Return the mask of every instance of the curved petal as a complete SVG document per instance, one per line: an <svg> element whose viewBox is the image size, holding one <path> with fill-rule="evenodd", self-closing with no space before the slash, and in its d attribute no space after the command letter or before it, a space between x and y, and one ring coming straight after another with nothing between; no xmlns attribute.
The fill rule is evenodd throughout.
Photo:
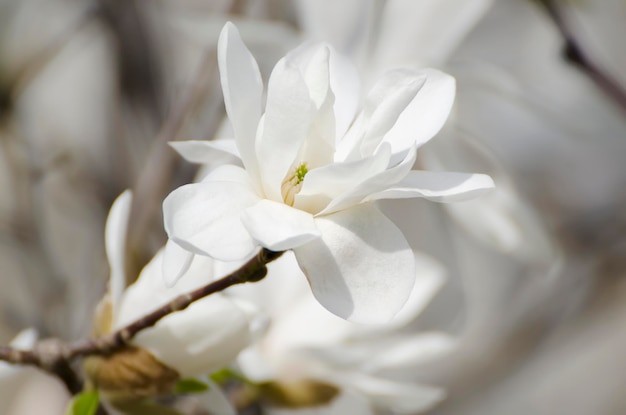
<svg viewBox="0 0 626 415"><path fill-rule="evenodd" d="M426 75L426 82L400 116L395 124L384 137L383 142L391 143L393 154L402 152L414 145L419 147L431 139L441 129L448 117L454 101L456 89L455 79L450 75L434 69L425 69L421 71Z"/></svg>
<svg viewBox="0 0 626 415"><path fill-rule="evenodd" d="M257 247L239 218L244 209L255 204L260 199L249 186L238 182L216 181L209 181L182 186L176 189L167 196L163 203L164 225L169 238L185 249L189 251L226 261L243 259Z"/></svg>
<svg viewBox="0 0 626 415"><path fill-rule="evenodd" d="M19 332L10 343L10 346L16 349L23 350L31 350L35 345L39 336L37 330L33 328L28 328ZM17 365L10 364L6 362L0 361L0 381L15 381L10 377L24 370L24 367Z"/></svg>
<svg viewBox="0 0 626 415"><path fill-rule="evenodd" d="M481 195L494 187L494 183L490 176L482 174L477 174L446 172L418 171L410 171L406 178L393 187L370 195L365 199L369 201L383 199L406 198L420 197L437 202L458 202L472 199Z"/></svg>
<svg viewBox="0 0 626 415"><path fill-rule="evenodd" d="M360 154L363 156L372 154L388 131L394 126L398 118L416 96L426 82L426 76L423 72L404 68L392 70L385 73L368 94L365 104L364 111L368 119L365 135L360 144Z"/></svg>
<svg viewBox="0 0 626 415"><path fill-rule="evenodd" d="M245 166L253 178L258 177L258 167L255 152L255 141L257 126L261 116L263 87L260 71L254 58L241 39L237 30L233 24L229 22L223 28L218 41L218 62L225 105L228 116L232 124L238 149Z"/></svg>
<svg viewBox="0 0 626 415"><path fill-rule="evenodd" d="M244 211L241 217L242 222L252 237L262 246L274 251L283 251L300 246L320 236L312 215L301 210L295 209L284 204L264 199Z"/></svg>
<svg viewBox="0 0 626 415"><path fill-rule="evenodd" d="M456 342L454 338L444 333L434 332L428 332L409 335L403 338L398 338L386 345L384 353L377 353L372 355L366 360L362 370L372 373L385 370L389 370L410 372L417 366L445 356L452 352L456 346Z"/></svg>
<svg viewBox="0 0 626 415"><path fill-rule="evenodd" d="M158 360L175 369L184 377L206 374L219 369L231 363L240 351L247 347L249 342L248 322L245 314L228 299L220 295L215 295L193 303L185 310L171 314L161 320L154 328L141 331L132 342L150 351Z"/></svg>
<svg viewBox="0 0 626 415"><path fill-rule="evenodd" d="M338 145L336 159L349 161L373 154L380 143L393 126L427 81L426 74L422 71L407 69L397 69L386 72L376 83L368 94L362 111L355 122ZM392 145L392 152L398 152L396 148Z"/></svg>
<svg viewBox="0 0 626 415"><path fill-rule="evenodd" d="M312 54L304 70L304 79L309 90L310 97L315 106L319 109L327 98L330 91L330 75L329 71L330 49L327 45L320 45L313 49Z"/></svg>
<svg viewBox="0 0 626 415"><path fill-rule="evenodd" d="M343 136L353 121L358 108L361 88L359 74L357 69L349 58L338 53L331 47L330 63L329 67L331 88L334 94L334 108L336 124L336 130L335 137L338 139Z"/></svg>
<svg viewBox="0 0 626 415"><path fill-rule="evenodd" d="M415 280L415 263L413 253L403 235L397 227L373 205L367 204L316 219L316 224L322 235L320 239L308 243L294 250L299 265L309 280L313 292L318 301L331 312L348 320L361 323L380 323L388 321L402 308L408 298Z"/></svg>
<svg viewBox="0 0 626 415"><path fill-rule="evenodd" d="M194 257L193 253L186 250L169 238L164 248L163 271L163 276L166 286L173 287L176 283L185 273L190 267Z"/></svg>
<svg viewBox="0 0 626 415"><path fill-rule="evenodd" d="M356 113L358 107L360 96L360 77L357 69L348 57L342 55L332 46L328 44L324 44L320 45L316 43L311 44L309 43L299 47L288 53L288 57L298 65L303 73L307 72L307 78L310 77L306 66L311 66L312 56L317 53L319 53L319 49L326 48L330 53L328 59L328 63L325 68L328 73L330 84L330 89L334 98L334 107L335 129L334 136L338 138L342 137L352 122ZM319 109L321 100L317 100ZM310 87L311 83L307 81ZM337 5L333 7L336 9Z"/></svg>
<svg viewBox="0 0 626 415"><path fill-rule="evenodd" d="M133 339L133 343L150 351L158 360L175 369L185 378L209 373L231 363L238 353L249 344L249 314L224 296L217 294L195 302L185 309L168 315L158 322L154 327L144 330ZM206 270L208 263L201 261L193 264L188 272L196 275L190 276L172 289L167 287L160 276L163 268L164 251L160 251L143 270L138 280L125 291L120 307L119 316L115 323L116 328L122 327L142 316L152 308L163 306L181 294L208 283L211 279L212 268Z"/></svg>
<svg viewBox="0 0 626 415"><path fill-rule="evenodd" d="M213 163L218 158L222 158L226 156L232 156L238 159L241 159L235 140L230 139L222 139L218 140L205 140L175 141L167 143L173 148L186 160L192 163L207 164Z"/></svg>
<svg viewBox="0 0 626 415"><path fill-rule="evenodd" d="M401 181L409 172L415 162L416 156L416 149L414 147L409 150L404 159L397 165L382 171L370 177L366 177L362 182L332 200L318 215L325 215L345 209L363 202L367 196L383 191ZM383 143L377 151L380 152L384 151L389 154L389 144Z"/></svg>
<svg viewBox="0 0 626 415"><path fill-rule="evenodd" d="M276 66L272 72L268 86L266 111L264 115L263 130L257 141L256 153L259 160L264 161L260 166L261 171L263 188L268 199L276 201L282 201L281 186L289 170L293 165L310 128L314 106L310 98L307 86L298 68L284 57Z"/></svg>
<svg viewBox="0 0 626 415"><path fill-rule="evenodd" d="M438 403L446 396L442 389L425 385L398 382L354 372L347 374L337 374L336 377L343 383L347 384L365 394L375 406L392 410L397 412L410 414L425 411L431 408Z"/></svg>
<svg viewBox="0 0 626 415"><path fill-rule="evenodd" d="M205 392L196 397L197 398L202 409L206 410L208 414L231 415L237 415L236 411L229 399L219 385L214 382L209 378L202 378L201 382L207 382L209 389Z"/></svg>
<svg viewBox="0 0 626 415"><path fill-rule="evenodd" d="M202 179L202 182L237 182L252 189L254 185L248 172L239 166L226 164L217 167Z"/></svg>
<svg viewBox="0 0 626 415"><path fill-rule="evenodd" d="M309 171L304 179L300 190L294 197L294 207L313 213L317 213L321 211L334 199L349 192L365 180L382 172L387 168L390 158L390 152L387 145L372 156L351 162L340 162L331 164Z"/></svg>
<svg viewBox="0 0 626 415"><path fill-rule="evenodd" d="M382 330L389 331L396 330L408 324L416 318L426 307L442 286L446 278L446 270L443 265L433 258L425 254L421 253L415 252L416 270L416 279L410 295L405 305L394 317L389 323L379 328Z"/></svg>
<svg viewBox="0 0 626 415"><path fill-rule="evenodd" d="M306 161L309 169L329 164L333 161L335 145L335 114L333 109L334 101L334 95L331 89L329 68L330 62L330 47L323 45L314 52L305 70L305 78L312 101L316 108L312 121L310 130L300 152L302 159Z"/></svg>
<svg viewBox="0 0 626 415"><path fill-rule="evenodd" d="M385 3L380 20L379 36L372 59L382 69L404 65L409 62L421 66L426 66L430 65L439 66L446 61L469 32L490 7L492 0L465 0L461 2L454 0L392 0Z"/></svg>
<svg viewBox="0 0 626 415"><path fill-rule="evenodd" d="M111 208L108 215L105 228L105 249L110 269L109 290L111 294L112 308L114 315L115 315L119 301L126 285L125 276L125 253L127 230L132 200L132 192L128 190L118 196Z"/></svg>

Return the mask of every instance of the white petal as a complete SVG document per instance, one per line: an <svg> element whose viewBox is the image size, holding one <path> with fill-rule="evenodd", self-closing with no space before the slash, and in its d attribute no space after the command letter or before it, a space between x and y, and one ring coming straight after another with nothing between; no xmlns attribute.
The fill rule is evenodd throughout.
<svg viewBox="0 0 626 415"><path fill-rule="evenodd" d="M368 155L372 154L383 138L396 122L409 103L414 99L426 82L426 76L423 72L407 69L395 69L385 73L368 94L365 104L364 111L368 120L366 132L360 144L361 155ZM392 151L397 150L392 145Z"/></svg>
<svg viewBox="0 0 626 415"><path fill-rule="evenodd" d="M308 213L274 201L263 199L253 206L246 209L242 215L241 219L251 236L262 246L274 251L283 251L300 246L320 236L312 215Z"/></svg>
<svg viewBox="0 0 626 415"><path fill-rule="evenodd" d="M389 410L390 409L397 412L410 414L424 411L431 408L438 403L444 398L445 394L442 389L429 386L411 383L403 383L370 376L354 372L355 373L337 375L337 378L344 383L348 384L366 395L375 406Z"/></svg>
<svg viewBox="0 0 626 415"><path fill-rule="evenodd" d="M237 412L224 392L218 385L209 378L204 377L200 379L202 382L206 382L209 387L207 391L197 396L199 402L202 409L206 410L208 414L227 415L237 415Z"/></svg>
<svg viewBox="0 0 626 415"><path fill-rule="evenodd" d="M338 138L343 136L353 121L359 104L360 96L360 81L358 71L350 59L342 55L332 46L327 44L311 46L310 44L306 44L288 53L288 57L296 63L306 75L307 85L313 90L310 76L311 66L317 66L327 72L325 76L329 76L330 90L334 98L334 104L335 132L330 135ZM328 57L328 63L320 67L314 64L314 55L320 53L319 49L327 49L330 53ZM312 98L317 102L316 106L321 108L322 99L315 99L312 93ZM317 60L319 64L327 59ZM334 4L335 12L339 5Z"/></svg>
<svg viewBox="0 0 626 415"><path fill-rule="evenodd" d="M406 325L417 317L424 309L439 290L445 281L446 277L446 270L443 265L431 257L425 254L415 252L416 270L416 279L410 295L405 305L396 315L391 322L380 328L387 331L395 330Z"/></svg>
<svg viewBox="0 0 626 415"><path fill-rule="evenodd" d="M494 183L490 176L482 174L457 173L451 172L412 171L398 185L388 189L371 195L365 199L369 201L383 199L406 198L421 197L432 201L441 202L458 202L472 199L481 195L494 187Z"/></svg>
<svg viewBox="0 0 626 415"><path fill-rule="evenodd" d="M448 335L443 333L432 332L426 333L413 334L403 338L395 339L386 346L384 352L369 356L362 368L364 371L373 372L385 370L397 370L409 372L417 366L445 356L452 352L456 345L455 339Z"/></svg>
<svg viewBox="0 0 626 415"><path fill-rule="evenodd" d="M391 144L393 153L401 153L413 145L421 146L437 134L444 124L448 117L454 101L456 87L454 78L447 74L433 69L425 69L421 71L426 74L426 81L415 97L398 118L395 124L385 136L383 141Z"/></svg>
<svg viewBox="0 0 626 415"><path fill-rule="evenodd" d="M329 67L331 88L335 96L334 108L336 124L336 130L335 137L339 138L343 136L353 121L358 108L360 96L360 80L358 71L350 59L338 53L331 47L330 63Z"/></svg>
<svg viewBox="0 0 626 415"><path fill-rule="evenodd" d="M309 44L305 44L288 53L287 59L295 64L303 75L313 104L315 108L309 134L298 155L298 160L305 160L309 169L330 163L333 159L335 143L335 114L333 110L334 100L334 95L331 89L330 68L330 61L331 49L329 45L321 44Z"/></svg>
<svg viewBox="0 0 626 415"><path fill-rule="evenodd" d="M226 181L239 183L248 187L252 188L254 185L248 172L239 166L226 164L217 167L210 172L207 176L202 179L202 182L221 182Z"/></svg>
<svg viewBox="0 0 626 415"><path fill-rule="evenodd" d="M330 50L328 46L323 45L316 48L308 64L304 73L304 79L307 85L311 99L317 108L320 108L326 99L330 90L330 77L329 68Z"/></svg>
<svg viewBox="0 0 626 415"><path fill-rule="evenodd" d="M209 164L214 162L216 158L222 158L227 155L240 159L239 151L238 151L235 140L229 139L222 139L218 140L176 141L167 143L173 148L186 160L193 163Z"/></svg>
<svg viewBox="0 0 626 415"><path fill-rule="evenodd" d="M110 270L109 288L111 295L112 307L115 313L120 298L126 285L125 276L125 252L128 222L132 201L132 192L127 190L120 195L114 202L109 212L106 223L105 230L105 247Z"/></svg>
<svg viewBox="0 0 626 415"><path fill-rule="evenodd" d="M249 344L248 325L245 314L240 311L228 300L220 296L215 296L193 303L185 313L176 313L165 319L152 331L147 331L144 336L137 337L136 343L148 348L157 358L166 364L177 369L182 376L190 376L204 374L217 370L229 364L236 358L237 354Z"/></svg>
<svg viewBox="0 0 626 415"><path fill-rule="evenodd" d="M423 72L409 69L396 69L385 73L377 82L368 94L362 111L355 122L338 145L336 159L343 160L352 160L373 154L384 137L396 122L402 113L426 82L426 76ZM393 146L392 151L398 152Z"/></svg>
<svg viewBox="0 0 626 415"><path fill-rule="evenodd" d="M22 350L28 350L33 348L38 338L38 333L36 329L32 328L28 328L19 332L10 343L11 347ZM0 381L15 381L12 376L19 373L25 369L25 367L19 365L15 365L0 361Z"/></svg>
<svg viewBox="0 0 626 415"><path fill-rule="evenodd" d="M243 311L234 303L219 293L193 303L186 309L170 314L158 322L154 327L144 330L135 337L133 343L145 348L162 362L178 371L185 378L209 373L229 364L235 357L249 342L249 314ZM140 277L125 292L120 306L119 317L115 322L115 329L127 324L151 310L166 304L181 294L207 284L212 278L212 269L203 261L194 262L188 273L203 275L190 275L173 288L166 287L161 276L163 264L164 251L160 251L142 271ZM198 255L195 259L203 259Z"/></svg>
<svg viewBox="0 0 626 415"><path fill-rule="evenodd" d="M307 162L308 170L332 163L334 155L335 143L335 114L333 109L334 101L334 95L330 87L330 75L329 71L330 59L330 50L328 46L322 46L317 49L306 69L305 78L312 100L318 111L314 113L310 131L300 152L300 157Z"/></svg>
<svg viewBox="0 0 626 415"><path fill-rule="evenodd" d="M242 41L238 32L234 25L228 21L224 27L220 35L218 43L218 61L221 82L226 110L232 124L238 149L246 169L251 173L252 177L258 177L258 169L255 152L255 141L257 126L261 116L263 87L260 72L256 61Z"/></svg>
<svg viewBox="0 0 626 415"><path fill-rule="evenodd" d="M142 331L132 342L149 350L158 360L175 369L184 377L206 374L219 369L231 363L240 351L248 345L249 340L248 323L246 315L234 305L231 301L220 295L213 295L190 305L187 309L169 315L161 320L154 328Z"/></svg>
<svg viewBox="0 0 626 415"><path fill-rule="evenodd" d="M182 277L189 268L193 260L194 254L184 249L171 239L168 239L164 249L163 272L164 283L169 287L174 286L178 280Z"/></svg>
<svg viewBox="0 0 626 415"><path fill-rule="evenodd" d="M314 106L311 101L306 83L297 67L284 57L275 67L269 81L266 111L264 116L263 131L257 143L257 154L258 160L263 160L260 166L262 177L262 182L267 198L276 201L282 201L281 185L289 170L293 165L302 145L308 134L313 113Z"/></svg>
<svg viewBox="0 0 626 415"><path fill-rule="evenodd" d="M378 40L372 61L377 63L382 69L410 64L422 66L440 66L445 62L477 22L486 12L493 0L465 0L461 2L454 0L392 0L386 2L381 16L379 20L380 24Z"/></svg>
<svg viewBox="0 0 626 415"><path fill-rule="evenodd" d="M9 345L17 349L25 350L32 349L36 342L38 338L38 333L36 329L32 328L28 328L19 332L13 339Z"/></svg>
<svg viewBox="0 0 626 415"><path fill-rule="evenodd" d="M299 265L309 280L313 292L318 301L330 311L343 318L359 323L379 323L388 321L400 310L407 300L415 280L415 264L413 254L405 238L397 227L373 205L359 206L324 217L316 218L316 225L322 234L322 238L308 243L294 250Z"/></svg>
<svg viewBox="0 0 626 415"><path fill-rule="evenodd" d="M332 200L325 209L321 211L318 215L326 215L355 205L364 202L369 195L381 192L399 182L409 173L416 159L416 150L414 146L409 151L402 162L395 166L387 169L370 177L368 177L356 186ZM388 143L383 143L377 151L389 154L390 151Z"/></svg>
<svg viewBox="0 0 626 415"><path fill-rule="evenodd" d="M171 192L163 202L164 226L169 237L186 250L225 261L243 259L253 251L256 245L241 222L240 216L244 209L255 204L260 199L250 187L238 182L216 181L211 181L182 186Z"/></svg>
<svg viewBox="0 0 626 415"><path fill-rule="evenodd" d="M337 162L309 171L304 179L301 189L294 198L294 207L313 213L317 213L324 209L330 201L342 195L350 192L367 179L382 172L387 168L390 157L389 147L383 148L372 156L351 162Z"/></svg>
<svg viewBox="0 0 626 415"><path fill-rule="evenodd" d="M208 256L194 255L181 280L175 286L169 287L162 276L164 265L168 252L165 248L160 250L144 268L135 282L126 289L124 296L124 313L114 321L114 327L118 328L143 316L151 308L166 303L179 295L188 293L208 284L215 280L215 261ZM129 295L134 298L133 302L128 300ZM152 300L143 300L142 295Z"/></svg>

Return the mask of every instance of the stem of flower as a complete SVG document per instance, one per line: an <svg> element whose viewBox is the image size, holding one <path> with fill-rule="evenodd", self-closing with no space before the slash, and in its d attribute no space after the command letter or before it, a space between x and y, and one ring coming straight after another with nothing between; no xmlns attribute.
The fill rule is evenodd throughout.
<svg viewBox="0 0 626 415"><path fill-rule="evenodd" d="M21 350L6 346L0 346L0 361L4 361L14 364L35 366L61 378L72 393L76 393L80 383L76 381L77 377L71 375L68 371L73 372L69 364L77 358L93 355L105 355L112 354L128 345L135 335L144 330L153 326L169 314L186 309L192 303L210 295L224 290L234 285L262 280L267 274L267 264L279 258L284 253L272 251L264 248L256 255L237 270L216 281L185 294L178 296L170 302L156 309L130 324L106 336L98 338L79 341L73 344L64 343L58 340L45 340L31 350Z"/></svg>

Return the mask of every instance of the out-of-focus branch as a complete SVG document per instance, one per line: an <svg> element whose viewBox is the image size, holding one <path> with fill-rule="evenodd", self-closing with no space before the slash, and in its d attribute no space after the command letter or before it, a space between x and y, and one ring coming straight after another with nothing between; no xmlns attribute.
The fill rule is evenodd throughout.
<svg viewBox="0 0 626 415"><path fill-rule="evenodd" d="M47 65L66 45L77 33L93 20L95 8L91 7L87 7L79 16L60 33L51 39L38 50L33 53L18 67L11 71L4 79L0 79L0 114L9 110L16 98Z"/></svg>
<svg viewBox="0 0 626 415"><path fill-rule="evenodd" d="M130 340L139 332L153 326L164 317L174 312L180 311L185 309L194 302L212 294L222 291L234 285L250 282L257 282L264 278L267 272L266 265L279 257L284 253L262 249L258 254L237 270L220 279L186 294L181 295L170 302L146 315L140 319L105 337L100 338L74 344L65 358L71 359L80 356L104 354L109 354L129 344Z"/></svg>
<svg viewBox="0 0 626 415"><path fill-rule="evenodd" d="M167 146L167 142L175 140L193 111L198 106L210 85L216 68L215 50L208 50L193 79L181 101L175 108L174 112L168 117L152 145L150 154L133 190L134 195L130 215L127 242L127 262L126 267L127 283L134 281L142 268L153 253L142 252L146 246L145 241L148 233L155 223L161 221L161 203L171 188L178 161L175 153Z"/></svg>
<svg viewBox="0 0 626 415"><path fill-rule="evenodd" d="M170 302L158 308L132 323L106 336L77 342L73 344L69 344L53 339L43 341L31 350L21 350L6 346L0 346L0 360L15 364L36 366L62 379L71 393L77 393L83 384L70 366L72 361L78 358L93 355L107 355L112 354L128 345L135 335L144 330L153 326L163 318L172 313L183 310L196 301L235 285L250 282L257 282L264 278L267 272L267 264L280 257L284 253L263 249L237 270L222 278L188 293L178 296Z"/></svg>
<svg viewBox="0 0 626 415"><path fill-rule="evenodd" d="M561 34L565 42L565 51L567 59L571 62L575 64L590 77L599 88L606 94L626 113L626 92L618 82L603 70L599 65L594 62L582 47L566 17L563 9L558 0L539 0L539 3L544 6L548 14Z"/></svg>

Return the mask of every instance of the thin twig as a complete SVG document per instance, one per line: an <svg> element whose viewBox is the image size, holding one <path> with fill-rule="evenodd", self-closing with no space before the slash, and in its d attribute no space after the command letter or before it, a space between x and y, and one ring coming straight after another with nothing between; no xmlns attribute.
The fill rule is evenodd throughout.
<svg viewBox="0 0 626 415"><path fill-rule="evenodd" d="M68 360L81 356L103 354L109 354L129 344L130 340L139 332L153 326L164 317L174 312L180 311L185 309L194 302L212 294L222 291L234 285L249 282L255 282L264 278L267 272L266 264L281 256L283 252L278 252L262 249L258 254L237 270L226 276L207 285L185 294L179 296L167 304L159 308L121 329L105 337L78 343L72 346L71 351L67 356Z"/></svg>
<svg viewBox="0 0 626 415"><path fill-rule="evenodd" d="M559 5L557 0L538 0L544 7L565 41L565 53L568 60L575 64L589 76L597 86L615 102L623 112L626 112L626 92L618 82L593 61L581 46L567 21L564 11Z"/></svg>
<svg viewBox="0 0 626 415"><path fill-rule="evenodd" d="M259 281L264 278L267 272L266 265L279 257L284 253L263 249L237 270L220 279L186 294L181 295L164 305L121 329L103 337L85 340L70 344L57 341L36 347L32 350L21 350L6 346L0 346L0 360L19 365L30 365L38 367L60 377L66 375L63 370L69 368L69 364L76 358L94 355L105 355L114 353L128 345L135 335L144 330L153 326L166 316L185 309L194 302L237 284ZM71 382L67 381L69 391L75 392L75 385L70 386ZM49 347L51 343L55 347Z"/></svg>

